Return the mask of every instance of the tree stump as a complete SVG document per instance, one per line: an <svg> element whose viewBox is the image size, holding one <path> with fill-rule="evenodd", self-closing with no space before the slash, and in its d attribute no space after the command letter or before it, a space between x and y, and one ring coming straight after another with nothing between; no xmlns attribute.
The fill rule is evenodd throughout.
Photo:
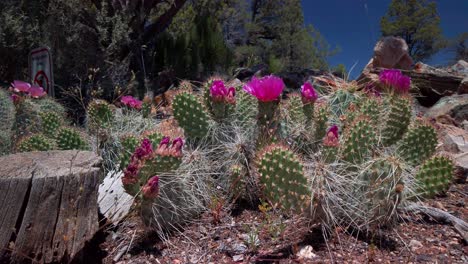
<svg viewBox="0 0 468 264"><path fill-rule="evenodd" d="M0 157L0 263L20 263L32 261L36 263L65 262L70 261L84 246L85 242L90 240L99 228L97 198L99 184L101 179L100 159L94 152L72 150L68 151L33 152L23 153Z"/></svg>

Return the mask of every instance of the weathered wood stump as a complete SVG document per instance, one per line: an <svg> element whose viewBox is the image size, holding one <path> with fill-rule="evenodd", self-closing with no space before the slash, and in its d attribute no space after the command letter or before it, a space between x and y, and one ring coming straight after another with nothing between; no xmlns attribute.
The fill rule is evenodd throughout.
<svg viewBox="0 0 468 264"><path fill-rule="evenodd" d="M99 184L101 179L100 158L92 152L84 151L52 151L48 152L37 152L23 153L0 157L0 263L20 263L33 260L35 263L66 262L70 260L83 248L86 241L90 240L99 228L97 198Z"/></svg>

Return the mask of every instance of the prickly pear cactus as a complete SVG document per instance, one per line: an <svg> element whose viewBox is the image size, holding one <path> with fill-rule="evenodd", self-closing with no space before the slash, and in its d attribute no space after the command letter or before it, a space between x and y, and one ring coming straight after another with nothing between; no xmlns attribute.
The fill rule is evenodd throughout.
<svg viewBox="0 0 468 264"><path fill-rule="evenodd" d="M373 125L378 125L381 111L382 111L382 104L380 99L375 97L369 97L364 99L361 103L360 111L359 111L361 115L366 115L369 119Z"/></svg>
<svg viewBox="0 0 468 264"><path fill-rule="evenodd" d="M151 141L153 148L157 148L158 147L160 142L163 139L164 135L156 131L147 131L149 132L144 132L142 136L144 137L142 138L147 138Z"/></svg>
<svg viewBox="0 0 468 264"><path fill-rule="evenodd" d="M61 125L61 119L59 115L54 112L45 112L40 114L41 120L42 129L42 133L46 136L50 138L55 138L58 129Z"/></svg>
<svg viewBox="0 0 468 264"><path fill-rule="evenodd" d="M399 151L402 158L408 163L414 166L419 164L434 154L436 149L437 143L437 136L436 132L432 126L428 125L421 125L414 128L410 129L399 143Z"/></svg>
<svg viewBox="0 0 468 264"><path fill-rule="evenodd" d="M175 96L172 104L175 118L180 126L183 128L186 135L191 138L197 138L199 139L205 137L208 132L208 123L209 117L207 112L196 96L190 93L186 92L181 92Z"/></svg>
<svg viewBox="0 0 468 264"><path fill-rule="evenodd" d="M20 141L18 147L19 152L43 151L47 151L53 149L53 142L42 134L37 134L30 136Z"/></svg>
<svg viewBox="0 0 468 264"><path fill-rule="evenodd" d="M304 112L304 107L302 102L301 95L297 93L295 93L289 95L289 99L287 103L287 108L291 122L298 124L304 123L306 120L306 116ZM313 116L313 112L311 115Z"/></svg>
<svg viewBox="0 0 468 264"><path fill-rule="evenodd" d="M85 150L89 147L85 141L82 137L79 132L74 129L70 128L62 127L58 132L56 139L58 148L62 150L70 150L74 149L81 150Z"/></svg>
<svg viewBox="0 0 468 264"><path fill-rule="evenodd" d="M375 129L369 122L368 118L364 117L358 117L348 131L345 132L345 141L344 141L342 153L344 160L356 164L358 164L362 162L366 156L368 156L370 152L374 146L376 142L376 136Z"/></svg>
<svg viewBox="0 0 468 264"><path fill-rule="evenodd" d="M302 165L298 157L291 151L285 147L278 145L271 145L264 148L259 157L257 165L264 196L276 206L288 211L290 210L298 212L306 210L309 204L309 190L307 186L307 179L304 174Z"/></svg>
<svg viewBox="0 0 468 264"><path fill-rule="evenodd" d="M87 113L88 123L89 127L93 130L100 128L104 128L108 127L111 123L114 117L113 109L106 101L102 100L93 100L88 106Z"/></svg>
<svg viewBox="0 0 468 264"><path fill-rule="evenodd" d="M258 103L256 99L244 91L240 88L239 88L236 95L237 99L236 104L236 115L239 120L243 123L250 120L254 120L258 113L258 106L257 108Z"/></svg>
<svg viewBox="0 0 468 264"><path fill-rule="evenodd" d="M316 108L315 107L315 111L314 118L315 116L314 129L314 139L317 141L321 141L324 137L327 131L328 113L328 109L326 105L324 104L318 104Z"/></svg>
<svg viewBox="0 0 468 264"><path fill-rule="evenodd" d="M385 125L382 131L382 139L384 146L389 146L395 143L402 138L407 130L410 123L411 115L411 104L409 99L404 97L396 96L392 96L388 103L390 108L385 121Z"/></svg>
<svg viewBox="0 0 468 264"><path fill-rule="evenodd" d="M130 157L134 152L139 143L139 141L137 137L132 135L127 135L122 137L120 141L122 148L120 152L120 167L123 171L127 167L130 161Z"/></svg>
<svg viewBox="0 0 468 264"><path fill-rule="evenodd" d="M416 175L416 179L420 184L422 188L422 192L425 196L429 197L433 197L437 194L441 194L445 193L448 189L451 183L453 175L454 168L453 163L449 158L443 157L433 157L425 162L420 168Z"/></svg>

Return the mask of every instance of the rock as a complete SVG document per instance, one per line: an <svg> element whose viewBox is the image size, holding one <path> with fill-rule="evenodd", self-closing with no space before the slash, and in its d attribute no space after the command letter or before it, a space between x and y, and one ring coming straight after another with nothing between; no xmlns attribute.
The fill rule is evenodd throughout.
<svg viewBox="0 0 468 264"><path fill-rule="evenodd" d="M463 121L468 120L468 93L463 95L455 95L448 97L444 97L433 106L426 112L425 116L429 118L433 118L437 120L443 116L448 116L452 118L459 127Z"/></svg>
<svg viewBox="0 0 468 264"><path fill-rule="evenodd" d="M232 258L234 262L238 262L243 260L244 258L244 256L242 255L234 255Z"/></svg>
<svg viewBox="0 0 468 264"><path fill-rule="evenodd" d="M101 159L93 152L72 150L72 151L29 152L0 157L0 209L0 219L4 219L0 223L0 263L20 263L33 261L39 263L61 262L65 260L70 260L82 250L86 242L90 240L98 230L98 207L97 203L98 187L102 177L100 166ZM4 250L10 243L15 243L11 253Z"/></svg>
<svg viewBox="0 0 468 264"><path fill-rule="evenodd" d="M418 249L423 247L423 245L420 241L416 240L415 241L414 239L410 241L409 246L410 247L412 251L414 251Z"/></svg>
<svg viewBox="0 0 468 264"><path fill-rule="evenodd" d="M410 70L412 65L413 61L409 55L408 50L408 46L402 38L398 37L385 37L378 41L374 49L374 54L373 56L363 70L363 71L357 80L361 83L365 83L371 81L373 82L378 80L378 76L372 73L372 70L379 68L392 68L397 69Z"/></svg>
<svg viewBox="0 0 468 264"><path fill-rule="evenodd" d="M448 152L455 153L463 153L468 152L468 133L466 130L450 125L445 125L441 124L438 131L441 139L442 144L441 149Z"/></svg>
<svg viewBox="0 0 468 264"><path fill-rule="evenodd" d="M458 62L453 65L449 67L447 71L453 74L461 76L468 76L468 62L467 62L463 60L459 60Z"/></svg>
<svg viewBox="0 0 468 264"><path fill-rule="evenodd" d="M465 77L461 82L458 88L457 93L460 94L468 94L468 77Z"/></svg>
<svg viewBox="0 0 468 264"><path fill-rule="evenodd" d="M454 164L455 162L456 176L456 181L460 183L465 183L467 179L468 175L468 153L461 153L453 156Z"/></svg>
<svg viewBox="0 0 468 264"><path fill-rule="evenodd" d="M309 245L308 245L304 247L296 254L296 257L300 260L311 260L317 257L317 255L313 253L313 247Z"/></svg>

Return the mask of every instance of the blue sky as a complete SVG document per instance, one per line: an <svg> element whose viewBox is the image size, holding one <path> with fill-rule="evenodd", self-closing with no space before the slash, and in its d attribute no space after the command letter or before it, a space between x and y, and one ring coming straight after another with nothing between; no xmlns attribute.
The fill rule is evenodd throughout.
<svg viewBox="0 0 468 264"><path fill-rule="evenodd" d="M343 62L348 72L356 62L356 65L351 75L354 76L358 75L369 60L372 55L374 46L380 36L380 28L379 26L380 18L385 14L391 0L323 0L316 1L310 0L302 0L304 15L306 24L313 24L327 40L332 45L339 45L342 51L328 60L331 67ZM441 18L441 26L445 37L452 38L463 32L468 32L468 0L437 0L438 11ZM429 61L429 64L436 65L447 64L451 56L446 52L440 52Z"/></svg>

